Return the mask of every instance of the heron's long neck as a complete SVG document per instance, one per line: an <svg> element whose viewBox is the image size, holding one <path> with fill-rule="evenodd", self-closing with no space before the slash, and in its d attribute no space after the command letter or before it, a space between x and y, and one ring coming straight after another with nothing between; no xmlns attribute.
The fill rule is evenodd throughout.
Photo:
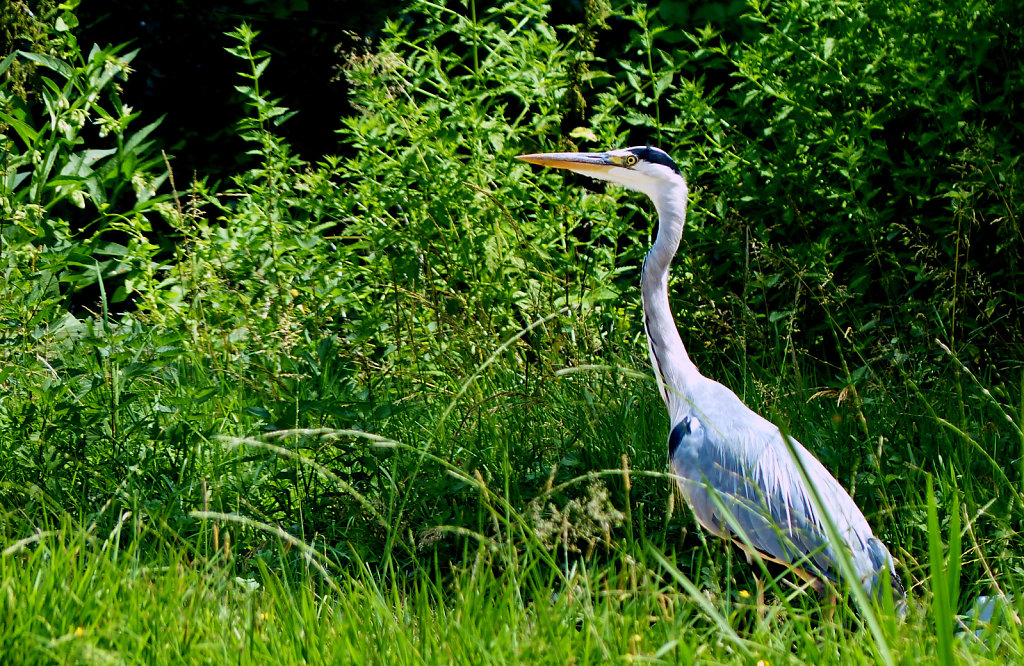
<svg viewBox="0 0 1024 666"><path fill-rule="evenodd" d="M685 183L681 182L679 186L663 192L653 200L659 215L659 227L656 240L644 261L641 283L645 327L651 361L662 397L671 416L687 404L688 390L701 376L687 354L673 319L668 296L668 280L670 264L679 246L684 226L688 192Z"/></svg>

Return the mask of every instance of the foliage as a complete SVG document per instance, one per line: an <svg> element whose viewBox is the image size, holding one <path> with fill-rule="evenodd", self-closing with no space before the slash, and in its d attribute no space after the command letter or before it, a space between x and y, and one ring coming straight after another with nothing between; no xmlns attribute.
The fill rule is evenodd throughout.
<svg viewBox="0 0 1024 666"><path fill-rule="evenodd" d="M881 1L817 7L807 3L776 5L749 4L739 16L719 15L682 32L659 17L636 10L630 48L650 54L646 63L618 62L624 82L605 103L610 120L624 113L634 132L679 144L698 193L713 192L695 213L706 229L695 238L729 249L718 266L704 268L695 276L717 302L741 291L741 280L761 287L742 293L755 323L808 322L794 330L794 343L826 361L836 362L833 332L872 330L874 339L854 340L860 373L880 378L909 355L933 368L939 349L926 343L937 336L983 367L1001 368L1020 353L1012 341L1020 338L1020 256L1018 157L1011 147L1021 130L1013 120L1021 92L1001 83L1020 64L1020 28L1001 3L901 5ZM618 100L628 96L632 110L620 109ZM751 239L749 256L740 249Z"/></svg>
<svg viewBox="0 0 1024 666"><path fill-rule="evenodd" d="M275 65L245 25L224 38L242 70L235 84L248 115L234 130L248 147L249 167L221 189L200 178L178 191L149 137L156 121L124 108L117 86L132 57L116 46L83 51L54 23L61 52L20 52L2 61L36 63L35 96L17 97L4 79L3 331L0 335L0 528L0 614L54 658L86 660L108 652L141 661L240 658L478 661L607 660L621 655L675 661L814 659L839 654L861 661L1017 657L1021 643L1014 623L993 624L988 644L949 628L977 593L1020 595L1022 506L1018 316L1017 156L1009 149L1019 89L985 84L994 71L978 52L1015 64L1014 26L997 6L765 3L610 7L592 3L582 26L553 26L546 4L516 0L498 7L414 2L370 44L345 55L355 111L339 122L346 153L311 163L297 157L278 129L293 113L266 91L265 73ZM698 365L807 444L850 490L880 536L893 546L919 605L902 626L884 609L843 607L830 622L814 600L769 575L767 615L757 615L749 569L695 529L664 469L665 416L648 376L635 284L652 229L645 201L519 164L516 153L656 141L679 158L694 185L686 244L675 266L678 321ZM140 639L154 626L175 626L165 647ZM120 602L147 609L127 620ZM2 649L23 643L5 634Z"/></svg>
<svg viewBox="0 0 1024 666"><path fill-rule="evenodd" d="M20 48L34 52L46 52L52 48L60 48L61 43L74 38L68 31L77 25L77 19L73 10L79 4L77 0L71 0L61 12L59 27L63 30L51 30L46 19L53 20L54 16L59 10L54 4L53 0L43 0L35 4L35 15L30 11L24 11L27 7L14 3L5 3L0 9L0 56L6 58ZM24 100L31 93L32 87L26 85L35 68L31 61L13 61L5 74L7 90ZM36 15L43 16L44 20L37 20Z"/></svg>
<svg viewBox="0 0 1024 666"><path fill-rule="evenodd" d="M22 663L117 661L125 663L167 664L211 662L302 664L309 663L598 663L618 657L676 663L786 662L794 649L809 659L836 660L839 654L844 663L878 663L870 641L855 633L821 637L814 614L798 607L787 619L758 620L752 603L737 603L729 621L744 628L742 636L726 632L673 586L643 574L632 584L623 572L581 572L568 582L547 580L535 570L497 579L482 570L460 572L452 584L443 586L423 578L404 584L379 579L366 570L336 576L331 585L319 584L308 572L271 567L237 576L228 562L216 561L197 567L173 547L147 552L117 547L118 533L90 535L59 529L40 534L17 557L0 560L0 609L9 622L0 637L0 657ZM933 642L907 631L902 637L893 632L893 644L907 660L934 660ZM995 658L1013 659L1019 653L1004 645ZM120 529L132 532L139 524L128 517ZM970 659L969 642L957 650L957 656Z"/></svg>
<svg viewBox="0 0 1024 666"><path fill-rule="evenodd" d="M134 293L146 299L157 289L156 245L151 241L152 217L167 197L156 194L167 177L165 162L148 139L159 120L137 129L133 123L140 115L123 104L117 94L117 78L126 75L135 52L125 54L122 47L94 48L84 56L73 37L67 36L56 50L57 54L16 51L0 62L0 76L10 71L18 62L35 64L36 100L18 97L13 73L0 93L0 144L3 150L3 169L0 184L0 230L4 246L3 308L6 318L18 320L40 315L40 321L55 323L61 319L52 306L76 304L76 296L85 288L106 281L112 286L109 302L120 303Z"/></svg>

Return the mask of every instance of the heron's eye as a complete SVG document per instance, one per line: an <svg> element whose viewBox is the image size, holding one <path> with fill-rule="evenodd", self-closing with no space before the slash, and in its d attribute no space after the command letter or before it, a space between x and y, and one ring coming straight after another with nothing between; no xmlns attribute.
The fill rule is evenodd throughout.
<svg viewBox="0 0 1024 666"><path fill-rule="evenodd" d="M634 166L637 162L637 157L633 155L627 155L624 161L626 166Z"/></svg>

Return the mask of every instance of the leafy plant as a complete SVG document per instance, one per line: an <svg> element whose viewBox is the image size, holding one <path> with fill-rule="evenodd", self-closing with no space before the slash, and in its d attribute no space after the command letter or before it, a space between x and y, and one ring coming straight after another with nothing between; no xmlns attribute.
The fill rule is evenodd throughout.
<svg viewBox="0 0 1024 666"><path fill-rule="evenodd" d="M82 289L105 281L112 289L102 306L153 293L159 281L158 245L151 240L152 218L168 197L156 193L167 177L164 159L148 139L159 119L137 130L133 124L140 116L122 103L117 93L117 79L126 75L135 52L124 53L123 47L93 48L87 56L80 53L74 37L65 35L55 53L13 52L0 62L0 123L3 160L0 182L0 232L4 248L3 308L7 319L23 322L12 330L22 336L29 321L42 310L52 319L52 305L83 302ZM18 62L35 64L34 84L39 101L18 96L13 78L4 75ZM61 35L70 28L65 20L54 28Z"/></svg>

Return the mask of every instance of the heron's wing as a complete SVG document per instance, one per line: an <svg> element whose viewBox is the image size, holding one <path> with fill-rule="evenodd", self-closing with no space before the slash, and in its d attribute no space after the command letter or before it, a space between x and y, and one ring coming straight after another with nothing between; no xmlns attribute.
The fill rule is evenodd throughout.
<svg viewBox="0 0 1024 666"><path fill-rule="evenodd" d="M677 418L669 437L670 462L679 479L679 487L691 505L699 522L711 531L726 538L741 530L757 550L777 561L796 565L819 577L837 580L836 556L821 517L809 495L808 488L792 457L795 452L839 535L849 550L857 574L868 593L878 592L882 571L888 570L898 595L902 590L890 553L876 537L851 497L815 457L794 439L786 442L778 428L747 408L731 391L716 382L710 382L706 411L694 408Z"/></svg>
<svg viewBox="0 0 1024 666"><path fill-rule="evenodd" d="M781 562L798 565L821 577L836 579L835 556L825 530L803 482L787 453L786 458L780 458L777 443L772 442L772 431L779 437L777 428L766 423L771 429L762 427L760 422L748 423L742 431L733 433L706 424L694 413L682 418L672 429L669 442L670 459L674 472L679 476L679 485L702 525L719 536L728 537L741 530L757 550Z"/></svg>

